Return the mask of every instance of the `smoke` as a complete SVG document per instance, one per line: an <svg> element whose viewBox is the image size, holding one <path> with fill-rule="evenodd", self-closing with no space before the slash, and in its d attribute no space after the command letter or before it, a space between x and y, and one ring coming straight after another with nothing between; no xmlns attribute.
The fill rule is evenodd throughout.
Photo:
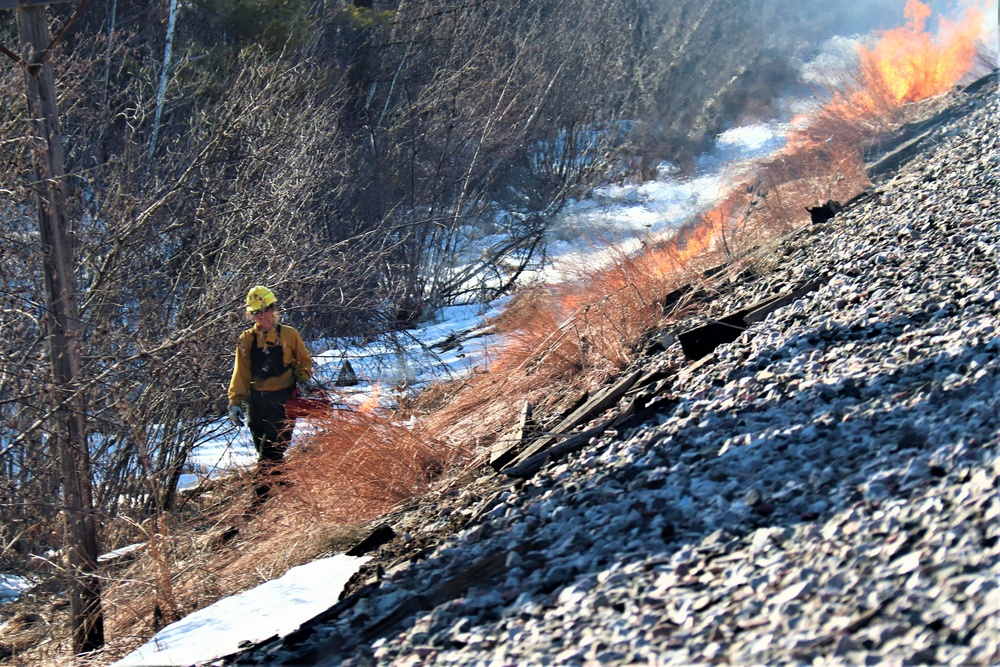
<svg viewBox="0 0 1000 667"><path fill-rule="evenodd" d="M837 35L827 40L818 54L810 61L802 65L800 69L801 81L811 87L830 88L839 88L849 83L849 73L857 68L860 63L859 54L861 39L856 36L841 36Z"/></svg>
<svg viewBox="0 0 1000 667"><path fill-rule="evenodd" d="M971 0L960 6L950 0L883 0L858 9L854 3L836 3L817 9L811 24L795 24L800 36L806 25L812 25L812 35L823 38L804 44L800 41L787 52L798 78L788 82L784 94L771 105L776 111L775 120L786 120L811 110L817 99L826 99L832 91L842 91L857 86L859 72L870 65L864 58L878 42L895 33L904 34L896 54L885 54L883 66L887 69L913 67L912 56L904 52L908 46L915 50L934 51L933 57L942 61L968 59L967 54L978 48L968 42L978 39L980 51L987 51L983 57L986 67L972 68L966 79L978 77L988 68L997 66L997 4L995 0ZM938 49L939 42L957 42L951 54L947 48ZM925 26L914 20L914 13L922 16L926 13ZM959 46L966 50L966 54L959 53ZM955 32L965 33L956 39Z"/></svg>

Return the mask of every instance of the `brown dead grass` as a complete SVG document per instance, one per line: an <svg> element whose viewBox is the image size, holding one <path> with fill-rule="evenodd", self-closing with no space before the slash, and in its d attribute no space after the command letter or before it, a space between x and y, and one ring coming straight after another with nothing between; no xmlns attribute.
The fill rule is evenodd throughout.
<svg viewBox="0 0 1000 667"><path fill-rule="evenodd" d="M304 521L343 524L369 520L400 504L428 491L436 478L453 463L456 452L449 446L432 438L421 425L400 423L396 414L375 408L361 411L333 410L311 420L317 432L288 460L285 470L290 484L278 499L287 512Z"/></svg>
<svg viewBox="0 0 1000 667"><path fill-rule="evenodd" d="M665 294L685 284L711 291L722 278L766 261L768 250L789 234L811 223L808 209L833 201L843 204L872 186L862 155L865 150L901 124L924 113L929 102L906 105L868 56L861 71L827 102L799 121L784 150L740 178L718 205L678 232L673 240L648 246L638 255L615 254L608 267L588 273L581 268L573 284L535 288L518 295L496 323L506 345L488 373L430 390L423 405L423 423L436 437L464 451L487 445L512 427L524 402L543 407L567 391L589 390L630 364L647 331L685 314L683 310L665 314L659 306ZM704 277L707 270L724 265L733 267L714 280Z"/></svg>
<svg viewBox="0 0 1000 667"><path fill-rule="evenodd" d="M439 388L427 397L441 407L421 420L432 434L458 448L465 458L491 443L512 427L524 402L546 411L558 404L566 395L591 390L632 363L641 340L662 317L661 299L670 280L651 263L619 253L609 267L583 275L577 283L535 288L517 295L505 313L493 323L506 342L487 373Z"/></svg>
<svg viewBox="0 0 1000 667"><path fill-rule="evenodd" d="M578 386L586 383L588 376L600 372L591 367L587 372L588 359L579 323L572 318L562 318L559 309L551 307L555 296L542 288L516 296L506 313L493 324L506 341L504 347L494 359L489 372L439 386L414 403L414 409L422 414L421 421L434 438L453 447L467 458L491 443L512 425L525 401L537 406L554 387ZM426 405L440 406L433 412L426 411Z"/></svg>
<svg viewBox="0 0 1000 667"><path fill-rule="evenodd" d="M704 277L707 270L727 263L741 269L751 255L811 221L807 209L832 200L844 202L870 186L859 149L836 137L815 144L807 133L785 152L746 175L714 209L706 212L669 241L650 245L635 256L609 249L605 254L607 265L597 270L577 266L577 279L570 283L537 287L518 294L504 313L493 323L506 342L488 371L459 382L436 386L413 406L431 434L461 451L464 458L492 442L512 428L525 401L536 407L551 407L563 394L591 390L633 362L648 332L686 314L681 310L665 314L661 305L665 294L685 284L711 290L724 273L714 280ZM828 122L823 131L850 127L850 123Z"/></svg>

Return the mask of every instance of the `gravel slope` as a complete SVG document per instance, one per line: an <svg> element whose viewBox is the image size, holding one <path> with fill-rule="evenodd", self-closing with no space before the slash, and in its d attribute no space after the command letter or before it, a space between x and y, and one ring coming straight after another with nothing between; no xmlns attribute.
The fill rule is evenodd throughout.
<svg viewBox="0 0 1000 667"><path fill-rule="evenodd" d="M962 101L968 113L937 131L934 144L841 214L785 243L782 263L769 276L733 288L712 306L721 314L792 286L819 280L820 288L774 312L738 340L718 348L710 362L681 372L661 413L628 431L605 435L526 480L482 483L439 503L430 519L397 540L426 547L387 571L379 582L294 635L235 656L226 664L409 665L791 664L998 664L1000 413L1000 109L995 75L983 91ZM645 363L676 364L680 353L674 347ZM452 524L465 527L437 541L429 540Z"/></svg>

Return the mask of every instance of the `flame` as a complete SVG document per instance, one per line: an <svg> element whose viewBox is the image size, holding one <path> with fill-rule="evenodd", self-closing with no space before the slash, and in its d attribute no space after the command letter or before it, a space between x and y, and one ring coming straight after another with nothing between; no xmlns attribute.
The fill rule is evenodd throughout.
<svg viewBox="0 0 1000 667"><path fill-rule="evenodd" d="M905 118L904 105L947 92L975 69L985 14L985 0L979 0L980 7L969 5L960 19L954 22L939 17L937 34L932 34L927 25L931 14L930 8L918 0L908 0L905 9L906 22L903 26L874 34L869 45L858 48L858 68L820 109L793 120L783 153L801 163L819 160L835 161L838 154L845 155L901 122Z"/></svg>
<svg viewBox="0 0 1000 667"><path fill-rule="evenodd" d="M880 33L873 47L862 47L859 52L862 75L868 88L883 91L898 105L923 99L946 92L971 71L975 63L977 42L985 16L985 9L968 6L962 18L954 22L942 18L938 19L938 32L936 38L927 28L927 22L931 15L931 8L918 0L908 0L905 9L906 25Z"/></svg>
<svg viewBox="0 0 1000 667"><path fill-rule="evenodd" d="M693 227L676 236L671 248L670 259L678 267L683 267L693 260L717 249L731 229L734 223L734 215L739 203L739 193L734 189L727 197L723 199L713 208L701 214Z"/></svg>
<svg viewBox="0 0 1000 667"><path fill-rule="evenodd" d="M373 387L371 395L359 404L358 409L359 412L367 414L373 413L379 406L380 384L376 383Z"/></svg>
<svg viewBox="0 0 1000 667"><path fill-rule="evenodd" d="M568 284L555 287L557 304L562 317L576 316L588 310L602 299L634 284L634 272L638 271L653 279L678 276L694 260L717 248L721 240L731 227L736 201L731 195L711 210L701 214L691 224L681 227L671 239L646 248L640 255L633 259L619 258L612 268L588 275L582 284Z"/></svg>
<svg viewBox="0 0 1000 667"><path fill-rule="evenodd" d="M871 45L859 49L859 70L854 84L835 92L830 102L817 112L794 118L784 153L787 164L801 164L804 168L816 162L834 164L843 159L838 150L853 156L856 151L843 149L859 144L869 120L877 118L891 118L902 105L946 92L972 71L976 63L977 46L986 9L969 6L958 21L939 18L936 36L927 27L932 9L918 0L908 0L904 12L906 22L902 27L877 33ZM670 242L648 250L646 262L663 275L678 272L692 261L709 253L722 250L742 223L741 212L746 203L737 187L714 208L700 215L694 224L681 229Z"/></svg>

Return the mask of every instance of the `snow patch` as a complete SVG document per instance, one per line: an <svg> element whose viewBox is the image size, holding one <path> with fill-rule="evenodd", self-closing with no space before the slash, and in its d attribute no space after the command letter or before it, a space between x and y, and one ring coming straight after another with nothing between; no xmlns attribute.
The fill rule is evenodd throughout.
<svg viewBox="0 0 1000 667"><path fill-rule="evenodd" d="M342 554L292 568L283 576L240 594L226 598L193 613L161 630L146 644L116 663L112 667L137 667L199 664L235 653L243 646L260 642L275 635L284 636L295 630L302 624L335 605L346 582L369 557L350 557Z"/></svg>
<svg viewBox="0 0 1000 667"><path fill-rule="evenodd" d="M146 546L146 541L125 546L103 554L97 557L98 563L110 562L139 550Z"/></svg>
<svg viewBox="0 0 1000 667"><path fill-rule="evenodd" d="M6 574L0 573L0 604L9 602L15 599L23 592L33 587L35 584L26 578L10 574Z"/></svg>

